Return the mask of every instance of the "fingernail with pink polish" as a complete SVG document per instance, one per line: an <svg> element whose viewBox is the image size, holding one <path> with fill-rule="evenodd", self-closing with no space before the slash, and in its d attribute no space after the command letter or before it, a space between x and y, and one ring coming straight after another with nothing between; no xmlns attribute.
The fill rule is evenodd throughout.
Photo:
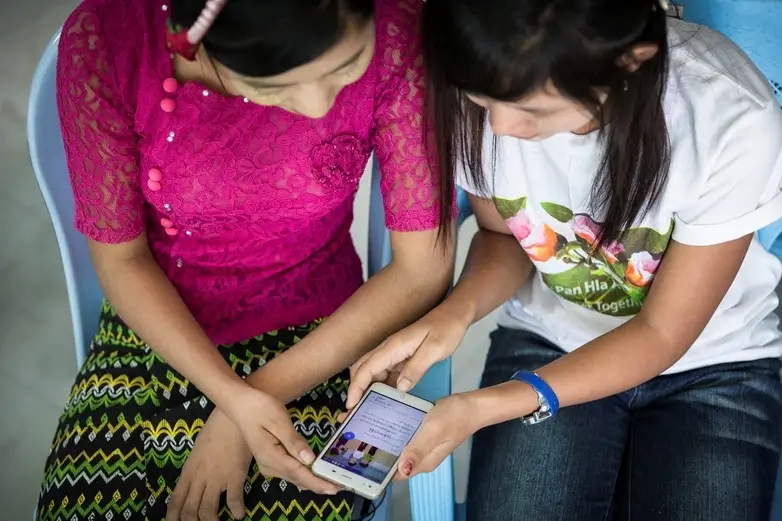
<svg viewBox="0 0 782 521"><path fill-rule="evenodd" d="M413 470L413 465L412 461L407 460L404 464L402 470L403 474L409 477Z"/></svg>

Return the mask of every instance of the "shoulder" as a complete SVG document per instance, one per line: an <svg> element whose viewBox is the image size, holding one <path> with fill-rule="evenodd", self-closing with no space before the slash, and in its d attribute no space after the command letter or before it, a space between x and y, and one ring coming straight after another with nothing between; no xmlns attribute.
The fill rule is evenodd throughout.
<svg viewBox="0 0 782 521"><path fill-rule="evenodd" d="M407 66L409 62L418 59L421 53L420 40L420 24L423 2L422 0L376 0L375 4L376 8L376 42L383 65L392 67L396 67L403 63Z"/></svg>
<svg viewBox="0 0 782 521"><path fill-rule="evenodd" d="M671 57L669 85L667 96L668 107L676 112L685 111L699 119L706 116L711 123L707 126L719 132L726 130L723 126L732 124L734 119L758 118L763 119L778 117L779 103L768 80L747 55L734 43L719 33L705 27L672 19L670 26Z"/></svg>
<svg viewBox="0 0 782 521"><path fill-rule="evenodd" d="M129 98L137 83L140 67L158 47L164 50L165 40L164 28L168 0L84 0L71 14L63 25L60 38L58 56L58 80L61 84L69 81L83 82L92 77L98 77L105 85L109 80L117 92L129 106L135 102Z"/></svg>
<svg viewBox="0 0 782 521"><path fill-rule="evenodd" d="M423 0L375 0L376 23L378 27L383 29L382 34L387 36L391 33L395 33L399 32L417 36L423 8Z"/></svg>
<svg viewBox="0 0 782 521"><path fill-rule="evenodd" d="M139 41L150 31L154 17L154 6L158 7L157 11L164 13L164 4L167 10L168 0L84 0L71 14L63 25L62 38L67 39L83 31L92 31L100 34L103 39L116 44L124 42L127 47L138 46Z"/></svg>
<svg viewBox="0 0 782 521"><path fill-rule="evenodd" d="M675 20L671 24L671 67L665 106L674 154L672 168L676 168L675 159L698 157L697 169L687 168L700 177L707 177L723 163L740 153L766 155L769 163L777 161L782 145L782 113L770 83L746 54L727 38L707 28ZM770 172L757 172L766 175Z"/></svg>

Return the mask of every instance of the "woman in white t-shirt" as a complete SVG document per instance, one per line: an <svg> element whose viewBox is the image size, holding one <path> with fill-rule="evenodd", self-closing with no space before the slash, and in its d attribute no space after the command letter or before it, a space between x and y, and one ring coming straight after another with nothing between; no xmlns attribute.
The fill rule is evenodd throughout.
<svg viewBox="0 0 782 521"><path fill-rule="evenodd" d="M779 376L782 342L774 309L782 265L754 239L756 231L782 217L782 114L768 82L736 46L713 31L666 17L667 4L658 0L494 0L428 0L424 12L424 44L440 137L440 162L453 187L452 171L468 195L480 226L458 284L444 304L357 363L347 403L352 407L371 381L390 377L400 389L409 389L432 364L453 354L469 325L505 302L499 328L494 332L480 391L454 395L437 403L399 462L402 478L429 471L474 432L467 517L472 521L516 519L602 521L616 516L635 520L768 521L779 455L782 391Z"/></svg>

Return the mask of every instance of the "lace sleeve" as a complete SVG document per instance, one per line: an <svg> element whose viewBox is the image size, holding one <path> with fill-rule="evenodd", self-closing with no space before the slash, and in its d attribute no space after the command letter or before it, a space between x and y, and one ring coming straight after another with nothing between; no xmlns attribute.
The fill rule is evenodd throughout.
<svg viewBox="0 0 782 521"><path fill-rule="evenodd" d="M57 67L57 99L67 162L75 201L75 226L80 232L97 241L107 243L127 242L139 236L144 229L144 201L139 184L137 144L132 119L122 107L122 97L115 81L112 56L100 29L100 20L95 12L85 8L81 8L72 14L62 31Z"/></svg>
<svg viewBox="0 0 782 521"><path fill-rule="evenodd" d="M422 1L417 0L378 1L377 41L379 46L380 72L376 95L374 147L382 174L382 188L387 227L394 231L412 231L437 228L439 217L439 192L435 161L435 143L433 134L426 124L424 114L424 79L423 60L418 33Z"/></svg>

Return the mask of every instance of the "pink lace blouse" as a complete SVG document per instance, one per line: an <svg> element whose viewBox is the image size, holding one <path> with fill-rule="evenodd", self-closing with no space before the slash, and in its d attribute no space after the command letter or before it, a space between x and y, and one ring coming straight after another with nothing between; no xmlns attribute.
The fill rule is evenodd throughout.
<svg viewBox="0 0 782 521"><path fill-rule="evenodd" d="M314 121L277 108L256 106L245 99L221 95L195 83L176 84L165 43L167 0L85 0L66 22L61 35L58 65L58 99L63 136L76 204L75 227L92 239L106 243L128 242L146 232L153 255L211 339L217 343L231 343L268 331L329 315L363 283L360 262L349 235L354 197L370 153L375 150L383 173L382 187L387 226L394 231L426 230L438 226L438 191L424 144L422 63L416 34L421 0L377 0L375 53L368 71L359 81L343 89L328 116Z"/></svg>

